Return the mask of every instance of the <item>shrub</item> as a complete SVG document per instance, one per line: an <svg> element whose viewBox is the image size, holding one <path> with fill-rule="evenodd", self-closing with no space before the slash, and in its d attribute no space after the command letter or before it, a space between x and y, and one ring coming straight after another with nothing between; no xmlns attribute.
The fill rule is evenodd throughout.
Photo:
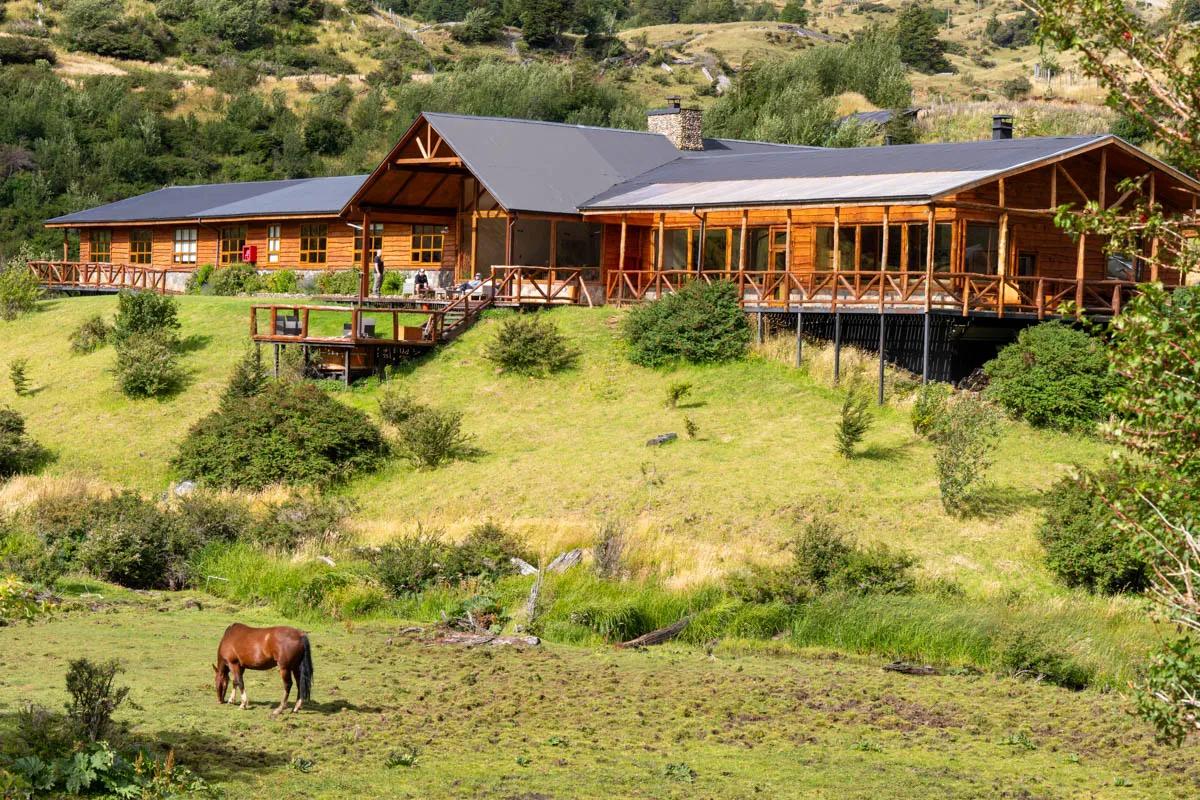
<svg viewBox="0 0 1200 800"><path fill-rule="evenodd" d="M293 549L302 542L313 542L326 543L335 538L348 511L345 504L336 500L318 496L313 497L297 496L289 497L281 502L269 503L248 528L247 538L260 545L287 550Z"/></svg>
<svg viewBox="0 0 1200 800"><path fill-rule="evenodd" d="M221 488L259 489L274 483L299 484L325 484L339 481L357 472L374 469L385 448L378 428L360 411L346 407L312 384L272 382L258 396L230 399L192 427L171 464L179 473Z"/></svg>
<svg viewBox="0 0 1200 800"><path fill-rule="evenodd" d="M27 394L29 390L28 368L29 360L26 358L14 358L9 363L9 373L11 384L16 395L23 396Z"/></svg>
<svg viewBox="0 0 1200 800"><path fill-rule="evenodd" d="M681 400L691 393L692 387L690 383L684 382L677 382L671 384L668 389L665 405L670 408L676 408Z"/></svg>
<svg viewBox="0 0 1200 800"><path fill-rule="evenodd" d="M935 430L937 425L946 412L946 406L953 394L953 389L950 384L939 382L929 382L919 388L910 413L910 419L914 433L923 436L928 436Z"/></svg>
<svg viewBox="0 0 1200 800"><path fill-rule="evenodd" d="M426 410L427 406L418 402L410 392L395 385L391 385L385 388L380 397L379 402L381 416L386 422L398 426L402 426L415 415Z"/></svg>
<svg viewBox="0 0 1200 800"><path fill-rule="evenodd" d="M0 407L0 480L17 474L34 472L47 460L49 453L26 433L25 420L19 412L7 407Z"/></svg>
<svg viewBox="0 0 1200 800"><path fill-rule="evenodd" d="M691 281L677 292L632 309L623 324L623 332L629 347L629 358L633 363L653 367L680 360L695 363L711 363L740 359L746 354L751 337L750 327L739 304L738 288L726 280L710 283Z"/></svg>
<svg viewBox="0 0 1200 800"><path fill-rule="evenodd" d="M623 527L611 521L606 521L601 527L593 548L593 569L600 578L612 580L620 578L623 571L623 566L625 546L625 533Z"/></svg>
<svg viewBox="0 0 1200 800"><path fill-rule="evenodd" d="M437 535L418 531L415 535L403 537L380 548L372 559L380 581L393 595L400 596L415 594L435 583L441 575L441 566L445 558L446 546Z"/></svg>
<svg viewBox="0 0 1200 800"><path fill-rule="evenodd" d="M36 254L28 244L22 246L17 255L0 266L0 319L11 320L36 310L38 301L43 297L43 291L36 277L28 266L29 261L37 258Z"/></svg>
<svg viewBox="0 0 1200 800"><path fill-rule="evenodd" d="M235 366L227 383L223 396L224 400L253 397L261 393L267 384L268 376L262 361L261 352L258 346L250 344Z"/></svg>
<svg viewBox="0 0 1200 800"><path fill-rule="evenodd" d="M988 404L971 396L963 395L946 404L945 412L931 435L935 448L934 460L942 504L949 513L963 514L969 511L974 495L991 464L991 454L1000 435L999 420L993 408Z"/></svg>
<svg viewBox="0 0 1200 800"><path fill-rule="evenodd" d="M846 458L852 458L856 446L861 442L872 423L872 417L869 407L869 400L866 394L855 389L847 393L840 411L840 416L835 429L835 440L838 453Z"/></svg>
<svg viewBox="0 0 1200 800"><path fill-rule="evenodd" d="M106 344L111 334L112 328L101 315L97 314L90 317L79 325L69 336L71 351L77 354L86 354L94 352Z"/></svg>
<svg viewBox="0 0 1200 800"><path fill-rule="evenodd" d="M500 526L490 521L474 526L463 542L449 548L443 560L442 579L448 582L455 583L474 578L493 581L500 577L516 573L517 569L511 562L513 556L529 560L529 554L525 552L518 540Z"/></svg>
<svg viewBox="0 0 1200 800"><path fill-rule="evenodd" d="M1020 76L1007 80L1001 85L1001 92L1004 97L1010 100L1019 100L1024 98L1032 91L1033 86L1029 79L1024 76Z"/></svg>
<svg viewBox="0 0 1200 800"><path fill-rule="evenodd" d="M1106 414L1104 398L1113 385L1104 349L1095 338L1058 320L1023 329L1015 342L1002 349L997 357L985 365L984 370L990 381L985 394L1015 417L1023 419L1035 426L1070 430L1091 428Z"/></svg>
<svg viewBox="0 0 1200 800"><path fill-rule="evenodd" d="M95 663L85 658L70 661L65 683L71 699L67 707L67 714L80 736L91 743L105 739L112 726L112 716L128 695L129 688L114 686L116 675L122 671L117 660Z"/></svg>
<svg viewBox="0 0 1200 800"><path fill-rule="evenodd" d="M159 333L172 342L180 327L178 320L178 306L175 300L167 296L146 292L137 292L122 290L118 296L118 312L112 329L112 341L117 344L137 334Z"/></svg>
<svg viewBox="0 0 1200 800"><path fill-rule="evenodd" d="M504 320L495 336L485 347L484 355L503 370L525 375L542 376L574 366L580 354L569 342L554 323L541 314L512 316Z"/></svg>
<svg viewBox="0 0 1200 800"><path fill-rule="evenodd" d="M993 644L1000 666L1014 676L1043 680L1068 689L1079 690L1086 689L1093 679L1092 670L1078 663L1045 640L1041 635L1022 626L1003 632Z"/></svg>
<svg viewBox="0 0 1200 800"><path fill-rule="evenodd" d="M1038 530L1038 537L1046 551L1047 567L1068 586L1083 587L1095 592L1112 593L1142 590L1147 583L1147 564L1128 534L1119 526L1112 511L1103 501L1095 479L1064 477L1054 484L1045 496L1045 517Z"/></svg>
<svg viewBox="0 0 1200 800"><path fill-rule="evenodd" d="M51 64L56 63L56 55L48 43L42 40L25 36L0 36L0 64L32 64L40 60L44 60Z"/></svg>
<svg viewBox="0 0 1200 800"><path fill-rule="evenodd" d="M171 510L174 518L172 527L173 549L182 562L189 559L205 546L213 542L231 542L247 536L257 522L246 502L237 498L227 497L201 490L195 490L172 501ZM177 574L175 584L184 585L186 576Z"/></svg>
<svg viewBox="0 0 1200 800"><path fill-rule="evenodd" d="M316 293L324 295L352 295L357 296L360 290L361 271L356 270L350 271L327 271L320 274L316 281Z"/></svg>
<svg viewBox="0 0 1200 800"><path fill-rule="evenodd" d="M475 8L467 12L462 23L452 29L451 34L456 41L467 44L473 44L490 42L496 40L501 30L501 22L498 16L488 8Z"/></svg>
<svg viewBox="0 0 1200 800"><path fill-rule="evenodd" d="M287 269L275 271L268 276L265 281L265 286L268 291L278 294L295 294L300 292L299 281L296 271Z"/></svg>
<svg viewBox="0 0 1200 800"><path fill-rule="evenodd" d="M208 280L207 285L213 295L222 296L233 296L253 293L260 290L262 281L257 271L252 265L241 263L233 263L226 267L216 269Z"/></svg>
<svg viewBox="0 0 1200 800"><path fill-rule="evenodd" d="M699 426L691 416L684 416L684 422L685 432L689 439L695 439L699 434Z"/></svg>
<svg viewBox="0 0 1200 800"><path fill-rule="evenodd" d="M461 425L463 416L461 412L445 409L425 408L409 417L406 424L400 429L400 451L419 468L434 469L450 461L462 458L469 458L476 453L473 435L462 432Z"/></svg>
<svg viewBox="0 0 1200 800"><path fill-rule="evenodd" d="M0 626L11 620L32 620L45 613L49 606L48 600L32 587L13 576L0 576Z"/></svg>
<svg viewBox="0 0 1200 800"><path fill-rule="evenodd" d="M206 263L198 267L189 277L186 286L186 291L190 294L198 294L202 293L216 268L212 263Z"/></svg>
<svg viewBox="0 0 1200 800"><path fill-rule="evenodd" d="M828 587L832 590L855 594L911 594L916 586L915 579L912 574L912 569L918 562L910 554L891 548L884 544L875 544L864 548L854 548L844 563L828 582Z"/></svg>
<svg viewBox="0 0 1200 800"><path fill-rule="evenodd" d="M404 274L396 271L388 271L385 275L382 287L383 294L398 294L403 292L406 280Z"/></svg>
<svg viewBox="0 0 1200 800"><path fill-rule="evenodd" d="M183 371L179 365L175 339L172 335L162 331L132 334L117 341L115 371L119 388L124 395L133 398L159 397L176 390L183 381Z"/></svg>
<svg viewBox="0 0 1200 800"><path fill-rule="evenodd" d="M175 539L172 518L156 506L131 493L125 493L114 499L102 513L102 519L92 528L79 546L77 554L78 565L96 577L133 589L181 588L182 582L175 581L168 571L173 561Z"/></svg>

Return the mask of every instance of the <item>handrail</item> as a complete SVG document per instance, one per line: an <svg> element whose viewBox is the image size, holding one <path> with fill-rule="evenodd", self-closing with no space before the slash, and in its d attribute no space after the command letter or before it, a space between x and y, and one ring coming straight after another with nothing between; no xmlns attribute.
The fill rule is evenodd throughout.
<svg viewBox="0 0 1200 800"><path fill-rule="evenodd" d="M1073 299L1080 284L1076 279L1041 276L999 276L971 272L878 270L825 270L802 272L767 270L612 270L607 273L605 288L608 302L618 304L643 301L674 292L688 281L728 280L737 284L742 305L784 309L813 304L837 308L871 308L924 307L927 299L930 308L956 311L964 315L974 312L1006 313L1013 312L1037 314L1039 318L1056 312L1065 301ZM1083 281L1084 311L1118 314L1136 287L1134 282L1105 279Z"/></svg>
<svg viewBox="0 0 1200 800"><path fill-rule="evenodd" d="M595 306L583 276L583 269L539 266L496 265L491 268L491 278L495 286L495 296L498 300L517 303L578 304L581 295L589 307ZM572 299L569 291L574 286L578 295ZM528 286L532 294L525 291Z"/></svg>
<svg viewBox="0 0 1200 800"><path fill-rule="evenodd" d="M106 262L80 262L45 260L29 261L28 266L40 283L50 286L149 290L162 294L167 293L166 276L171 270L162 267Z"/></svg>

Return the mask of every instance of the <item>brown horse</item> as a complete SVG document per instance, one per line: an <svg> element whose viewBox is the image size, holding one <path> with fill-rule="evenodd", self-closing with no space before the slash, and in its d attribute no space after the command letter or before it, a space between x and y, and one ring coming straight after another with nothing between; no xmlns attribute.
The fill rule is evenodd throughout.
<svg viewBox="0 0 1200 800"><path fill-rule="evenodd" d="M237 691L241 692L241 708L245 710L248 706L243 670L266 670L278 666L285 692L280 704L271 714L276 715L286 707L294 678L297 684L298 699L292 711L298 712L305 701L309 700L313 675L311 649L307 635L299 630L289 627L254 628L240 623L233 623L226 629L218 649L217 663L213 665L217 698L220 703L233 702ZM232 674L232 688L227 701L226 692Z"/></svg>

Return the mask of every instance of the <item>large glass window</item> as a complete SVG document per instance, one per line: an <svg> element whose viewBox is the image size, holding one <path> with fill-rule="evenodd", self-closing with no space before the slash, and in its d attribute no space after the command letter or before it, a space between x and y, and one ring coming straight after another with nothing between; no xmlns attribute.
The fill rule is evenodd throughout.
<svg viewBox="0 0 1200 800"><path fill-rule="evenodd" d="M242 250L246 242L247 230L245 225L224 227L220 229L219 264L228 264L241 262Z"/></svg>
<svg viewBox="0 0 1200 800"><path fill-rule="evenodd" d="M855 248L856 228L852 226L840 226L838 234L840 255L839 266L839 270L844 271L852 271L856 269L855 262Z"/></svg>
<svg viewBox="0 0 1200 800"><path fill-rule="evenodd" d="M747 237L746 271L764 271L768 268L770 261L770 228L760 227L762 228L749 228Z"/></svg>
<svg viewBox="0 0 1200 800"><path fill-rule="evenodd" d="M579 222L562 222L556 223L556 265L569 268L581 268L584 281L596 282L600 279L602 225Z"/></svg>
<svg viewBox="0 0 1200 800"><path fill-rule="evenodd" d="M814 258L814 270L819 271L828 271L833 269L833 242L834 228L827 226L817 226L814 231L814 241L815 245Z"/></svg>
<svg viewBox="0 0 1200 800"><path fill-rule="evenodd" d="M268 226L267 235L267 259L268 263L278 263L280 260L281 248L281 226L278 224L272 224Z"/></svg>
<svg viewBox="0 0 1200 800"><path fill-rule="evenodd" d="M92 230L90 233L90 260L94 262L104 262L106 263L111 261L111 246L112 234L111 230L103 229L101 230Z"/></svg>
<svg viewBox="0 0 1200 800"><path fill-rule="evenodd" d="M197 264L197 256L198 228L177 228L174 232L172 262L176 264Z"/></svg>
<svg viewBox="0 0 1200 800"><path fill-rule="evenodd" d="M372 223L370 226L370 233L371 249L370 256L372 259L382 251L383 234L384 228L383 223ZM363 238L361 228L355 229L355 233L353 243L353 261L356 266L361 265L362 257Z"/></svg>
<svg viewBox="0 0 1200 800"><path fill-rule="evenodd" d="M505 219L493 218L482 218L477 221L477 237L476 250L478 263L473 266L476 273L484 276L489 275L492 267L506 265L506 255L505 240L507 223Z"/></svg>
<svg viewBox="0 0 1200 800"><path fill-rule="evenodd" d="M687 229L666 229L664 234L663 259L662 270L685 270L689 268L688 249L691 232Z"/></svg>
<svg viewBox="0 0 1200 800"><path fill-rule="evenodd" d="M706 270L725 270L729 267L727 262L729 238L729 230L724 228L706 229L704 238L702 268Z"/></svg>
<svg viewBox="0 0 1200 800"><path fill-rule="evenodd" d="M907 225L908 245L907 271L922 272L926 270L928 247L928 225L924 223L912 223ZM934 271L946 271L950 269L953 228L952 223L936 223L934 233Z"/></svg>
<svg viewBox="0 0 1200 800"><path fill-rule="evenodd" d="M889 225L888 236L887 259L887 268L891 271L901 271L906 268L902 262L903 244L903 225L895 224Z"/></svg>
<svg viewBox="0 0 1200 800"><path fill-rule="evenodd" d="M130 233L130 264L152 264L152 252L153 232L148 229L133 229Z"/></svg>
<svg viewBox="0 0 1200 800"><path fill-rule="evenodd" d="M550 253L551 221L536 219L520 219L513 226L513 252L514 266L550 266Z"/></svg>
<svg viewBox="0 0 1200 800"><path fill-rule="evenodd" d="M964 267L965 271L983 274L996 274L998 262L998 225L987 223L968 222L966 227L964 257Z"/></svg>
<svg viewBox="0 0 1200 800"><path fill-rule="evenodd" d="M326 223L313 223L300 225L300 239L299 262L309 264L325 264L327 259L328 233L328 227Z"/></svg>
<svg viewBox="0 0 1200 800"><path fill-rule="evenodd" d="M883 231L882 226L861 226L859 230L860 262L859 269L869 271L879 271L882 261L882 239Z"/></svg>
<svg viewBox="0 0 1200 800"><path fill-rule="evenodd" d="M410 262L416 264L441 264L442 256L446 227L438 225L413 225L411 230L410 253ZM502 226L507 223L503 220L499 220Z"/></svg>

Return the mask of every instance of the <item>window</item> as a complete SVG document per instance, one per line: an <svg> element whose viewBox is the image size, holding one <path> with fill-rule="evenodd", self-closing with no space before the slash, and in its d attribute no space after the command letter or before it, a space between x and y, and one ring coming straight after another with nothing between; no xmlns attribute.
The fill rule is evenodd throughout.
<svg viewBox="0 0 1200 800"><path fill-rule="evenodd" d="M1029 277L1036 276L1037 272L1037 254L1033 252L1025 252L1023 251L1018 253L1017 260L1017 275L1023 277Z"/></svg>
<svg viewBox="0 0 1200 800"><path fill-rule="evenodd" d="M702 264L698 265L706 270L724 270L728 268L727 261L727 244L730 238L728 229L721 228L717 229L706 229L705 233Z"/></svg>
<svg viewBox="0 0 1200 800"><path fill-rule="evenodd" d="M90 233L90 260L94 262L111 262L111 244L112 234L111 230L92 230Z"/></svg>
<svg viewBox="0 0 1200 800"><path fill-rule="evenodd" d="M445 227L436 225L413 225L411 235L410 261L415 264L440 264L442 260Z"/></svg>
<svg viewBox="0 0 1200 800"><path fill-rule="evenodd" d="M662 270L686 270L689 266L688 252L690 236L690 231L686 229L668 229L664 231L663 262L660 266Z"/></svg>
<svg viewBox="0 0 1200 800"><path fill-rule="evenodd" d="M513 266L547 267L550 263L550 246L551 224L549 220L533 219L521 219L512 225L513 245L512 250ZM441 260L441 238L439 234L436 249L437 261Z"/></svg>
<svg viewBox="0 0 1200 800"><path fill-rule="evenodd" d="M928 238L928 226L924 223L912 223L907 225L908 245L907 271L924 272L927 266ZM934 266L935 271L944 271L949 269L953 234L953 227L951 223L935 223Z"/></svg>
<svg viewBox="0 0 1200 800"><path fill-rule="evenodd" d="M764 271L768 268L770 256L770 228L750 228L747 235L747 255L745 268L749 271Z"/></svg>
<svg viewBox="0 0 1200 800"><path fill-rule="evenodd" d="M966 227L964 257L964 271L990 275L997 273L998 257L998 226L993 224L969 222Z"/></svg>
<svg viewBox="0 0 1200 800"><path fill-rule="evenodd" d="M1133 259L1125 254L1108 254L1106 262L1106 279L1131 281L1137 279L1137 271Z"/></svg>
<svg viewBox="0 0 1200 800"><path fill-rule="evenodd" d="M902 258L903 248L903 225L895 224L889 225L888 234L887 259L887 269L890 271L901 271L905 269Z"/></svg>
<svg viewBox="0 0 1200 800"><path fill-rule="evenodd" d="M324 223L313 223L300 225L300 243L299 262L306 264L326 264L328 237L328 226Z"/></svg>
<svg viewBox="0 0 1200 800"><path fill-rule="evenodd" d="M859 269L867 271L879 271L882 261L882 241L883 231L882 226L860 226L859 231L860 265Z"/></svg>
<svg viewBox="0 0 1200 800"><path fill-rule="evenodd" d="M600 280L601 240L602 227L598 224L560 221L556 226L556 264L562 267L582 269L583 280L594 282Z"/></svg>
<svg viewBox="0 0 1200 800"><path fill-rule="evenodd" d="M246 225L224 227L220 229L220 236L219 259L221 265L241 262L242 252L246 242Z"/></svg>
<svg viewBox="0 0 1200 800"><path fill-rule="evenodd" d="M814 257L814 269L818 271L827 271L833 269L833 227L819 226L815 228L814 237L815 252Z"/></svg>
<svg viewBox="0 0 1200 800"><path fill-rule="evenodd" d="M372 223L370 226L370 255L372 259L382 251L383 231L383 223ZM354 236L353 249L354 254L353 259L355 265L361 265L363 241L361 229L357 229Z"/></svg>
<svg viewBox="0 0 1200 800"><path fill-rule="evenodd" d="M152 250L153 232L148 229L133 229L130 233L130 264L152 264Z"/></svg>
<svg viewBox="0 0 1200 800"><path fill-rule="evenodd" d="M277 224L268 225L267 238L267 263L278 263L280 259L281 245L281 226Z"/></svg>
<svg viewBox="0 0 1200 800"><path fill-rule="evenodd" d="M197 251L198 229L194 228L177 228L174 232L174 240L172 260L174 264L197 264Z"/></svg>
<svg viewBox="0 0 1200 800"><path fill-rule="evenodd" d="M477 264L473 265L475 272L484 275L489 274L492 267L505 265L505 249L506 223L505 219L484 218L477 220L477 241L475 245L477 252Z"/></svg>

